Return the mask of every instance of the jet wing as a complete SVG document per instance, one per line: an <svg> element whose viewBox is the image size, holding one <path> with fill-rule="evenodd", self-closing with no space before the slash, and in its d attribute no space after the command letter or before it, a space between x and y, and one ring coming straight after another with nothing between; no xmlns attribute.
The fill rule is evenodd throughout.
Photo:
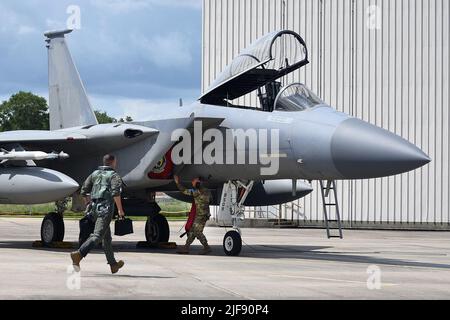
<svg viewBox="0 0 450 320"><path fill-rule="evenodd" d="M88 139L84 135L71 132L55 131L12 131L0 133L0 145L16 143L25 144L37 144L41 145L43 144L64 143L76 141L82 141Z"/></svg>
<svg viewBox="0 0 450 320"><path fill-rule="evenodd" d="M98 125L54 131L15 131L0 133L0 147L10 150L19 146L27 150L51 152L54 151L63 151L67 153L71 156L76 156L85 154L96 155L114 151L128 146L153 136L157 135L159 131L152 128L131 124L107 124L103 125Z"/></svg>
<svg viewBox="0 0 450 320"><path fill-rule="evenodd" d="M200 98L200 101L205 104L224 104L226 100L234 100L284 76L308 64L308 53L305 42L297 33L287 30L283 30L270 33L262 37L245 50L231 62L217 78Z"/></svg>

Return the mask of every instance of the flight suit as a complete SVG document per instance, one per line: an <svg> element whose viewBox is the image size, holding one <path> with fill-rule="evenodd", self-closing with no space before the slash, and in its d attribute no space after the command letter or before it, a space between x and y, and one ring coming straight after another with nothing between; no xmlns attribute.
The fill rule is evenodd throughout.
<svg viewBox="0 0 450 320"><path fill-rule="evenodd" d="M81 190L81 195L86 196L90 194L92 202L92 210L90 214L95 224L94 232L79 250L83 258L94 248L103 241L103 248L109 265L116 265L116 261L114 255L112 247L112 240L110 228L110 224L113 218L115 206L114 197L120 196L122 189L122 181L119 175L111 167L101 167L87 178Z"/></svg>
<svg viewBox="0 0 450 320"><path fill-rule="evenodd" d="M211 197L210 191L202 186L198 189L186 189L181 185L177 183L178 188L183 194L188 195L193 197L195 202L196 208L196 217L192 227L188 234L186 245L188 246L192 244L196 238L199 240L204 247L208 247L208 241L203 233L206 223L210 218L210 210L209 206Z"/></svg>

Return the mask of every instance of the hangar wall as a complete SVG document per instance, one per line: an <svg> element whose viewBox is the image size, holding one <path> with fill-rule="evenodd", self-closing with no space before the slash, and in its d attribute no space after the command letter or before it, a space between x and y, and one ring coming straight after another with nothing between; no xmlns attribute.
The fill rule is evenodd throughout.
<svg viewBox="0 0 450 320"><path fill-rule="evenodd" d="M450 2L445 0L204 0L203 23L203 91L240 51L254 40L270 31L287 28L298 32L306 41L310 54L310 64L286 78L286 83L297 81L303 82L328 103L342 111L394 132L417 145L433 159L432 163L416 171L394 177L361 181L347 181L337 183L342 217L347 226L402 226L423 228L450 229L449 130L450 84L449 80ZM281 211L289 218L293 215L291 208L300 204L302 213L301 218L305 224L322 221L322 204L318 183L314 183L315 193L293 204L284 206ZM256 104L256 96L249 95L243 98L246 104Z"/></svg>

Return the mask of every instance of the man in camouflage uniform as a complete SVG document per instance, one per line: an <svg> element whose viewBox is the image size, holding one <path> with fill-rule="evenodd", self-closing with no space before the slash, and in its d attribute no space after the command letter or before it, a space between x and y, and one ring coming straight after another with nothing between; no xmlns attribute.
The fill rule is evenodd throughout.
<svg viewBox="0 0 450 320"><path fill-rule="evenodd" d="M116 262L112 247L112 240L110 228L110 224L114 214L116 204L117 206L120 218L124 218L124 213L121 200L122 184L122 180L115 170L117 165L116 158L112 155L106 155L103 160L103 165L88 177L81 190L81 195L84 197L86 204L92 204L92 210L90 214L95 222L95 228L94 232L78 251L72 253L71 256L74 266L79 267L81 260L87 256L90 251L103 241L103 248L109 265L113 274L117 273L124 265L123 261Z"/></svg>
<svg viewBox="0 0 450 320"><path fill-rule="evenodd" d="M197 178L192 181L193 189L186 189L180 184L180 180L178 176L175 176L175 181L179 189L183 194L191 196L194 198L196 209L196 215L194 223L191 229L188 233L188 238L185 246L179 249L178 252L180 254L189 254L189 250L190 246L196 238L200 241L204 248L199 254L205 255L210 253L211 249L205 236L203 232L206 223L210 217L210 211L209 207L211 196L210 191L204 187L202 183L200 178Z"/></svg>

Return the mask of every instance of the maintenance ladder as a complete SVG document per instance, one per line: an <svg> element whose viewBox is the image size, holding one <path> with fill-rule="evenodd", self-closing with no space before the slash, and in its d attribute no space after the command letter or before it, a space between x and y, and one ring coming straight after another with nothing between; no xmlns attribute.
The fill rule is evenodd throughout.
<svg viewBox="0 0 450 320"><path fill-rule="evenodd" d="M321 193L322 197L323 209L327 234L327 238L338 238L343 239L342 225L341 220L339 207L336 187L336 183L334 180L330 181L324 181L320 180ZM335 208L335 220L329 220L330 214L329 209L333 207ZM330 232L333 230L339 230L339 235L334 235ZM330 223L336 223L338 228L330 228ZM332 199L331 194L334 196L334 200ZM335 202L329 202L333 200ZM329 191L333 191L332 193Z"/></svg>

